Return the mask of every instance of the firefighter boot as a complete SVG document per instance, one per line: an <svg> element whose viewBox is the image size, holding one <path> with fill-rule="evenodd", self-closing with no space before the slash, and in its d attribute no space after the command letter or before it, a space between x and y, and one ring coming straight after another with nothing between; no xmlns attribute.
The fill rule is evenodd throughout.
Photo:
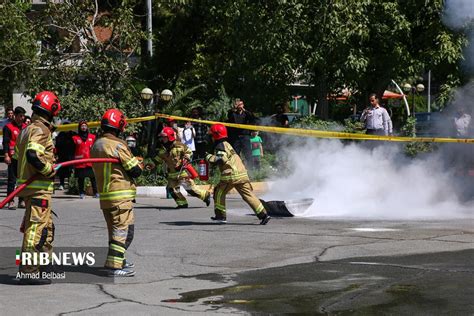
<svg viewBox="0 0 474 316"><path fill-rule="evenodd" d="M44 272L48 273L53 272L52 265L47 265L49 266L44 266L40 268L38 272L37 273L41 276L38 278L20 278L18 284L21 285L48 285L52 283L51 279L45 277L45 278L42 277Z"/></svg>
<svg viewBox="0 0 474 316"><path fill-rule="evenodd" d="M225 212L217 209L215 209L214 212L215 212L215 216L210 219L220 224L224 224L227 223L226 218Z"/></svg>
<svg viewBox="0 0 474 316"><path fill-rule="evenodd" d="M48 285L52 284L51 279L43 278L34 279L20 278L18 284L21 285Z"/></svg>
<svg viewBox="0 0 474 316"><path fill-rule="evenodd" d="M206 207L208 207L210 205L211 201L211 195L209 191L207 191L206 194L206 196L204 200L202 200L206 203Z"/></svg>
<svg viewBox="0 0 474 316"><path fill-rule="evenodd" d="M271 218L266 212L265 210L257 214L257 216L260 220L260 225L266 225L269 221Z"/></svg>

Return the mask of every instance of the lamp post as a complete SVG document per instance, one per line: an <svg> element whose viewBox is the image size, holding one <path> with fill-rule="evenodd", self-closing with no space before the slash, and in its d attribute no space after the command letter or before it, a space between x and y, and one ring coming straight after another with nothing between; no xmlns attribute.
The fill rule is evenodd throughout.
<svg viewBox="0 0 474 316"><path fill-rule="evenodd" d="M159 108L162 108L164 104L160 105L160 103L167 103L171 101L173 97L173 94L171 90L167 89L162 90L157 99L155 94L155 100L154 100L153 90L146 88L142 90L142 100L144 95L149 98L150 108L150 114L153 115L157 111L156 106L159 106ZM158 118L149 122L150 125L148 138L148 157L154 157L156 150L156 138L158 123ZM143 91L147 89L147 91Z"/></svg>
<svg viewBox="0 0 474 316"><path fill-rule="evenodd" d="M146 107L147 112L150 112L151 112L153 104L153 91L149 88L143 88L140 94L141 99L143 103ZM148 113L150 114L152 113Z"/></svg>
<svg viewBox="0 0 474 316"><path fill-rule="evenodd" d="M154 104L153 97L153 91L149 88L146 87L141 90L140 95L141 100L144 107L145 107L145 111L147 115L149 115L153 114L153 108ZM152 121L148 121L146 125L146 138L144 139L148 145L152 142L152 133L153 125Z"/></svg>
<svg viewBox="0 0 474 316"><path fill-rule="evenodd" d="M404 83L402 87L405 92L408 92L412 94L412 115L414 118L415 114L415 94L423 92L425 88L423 84L420 83L415 85L412 85L408 83Z"/></svg>
<svg viewBox="0 0 474 316"><path fill-rule="evenodd" d="M168 89L165 89L161 92L160 97L162 101L168 102L172 100L173 96L173 95L172 91Z"/></svg>

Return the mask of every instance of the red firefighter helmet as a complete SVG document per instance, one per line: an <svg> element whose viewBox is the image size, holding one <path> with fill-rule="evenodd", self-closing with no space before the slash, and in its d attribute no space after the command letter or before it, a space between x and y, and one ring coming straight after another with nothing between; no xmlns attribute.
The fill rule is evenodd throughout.
<svg viewBox="0 0 474 316"><path fill-rule="evenodd" d="M59 100L56 95L52 92L48 91L42 91L36 95L33 101L32 109L35 110L39 110L43 112L45 112L51 115L52 116L57 116L60 110L61 110L61 106Z"/></svg>
<svg viewBox="0 0 474 316"><path fill-rule="evenodd" d="M123 132L126 126L127 126L127 122L125 117L123 113L120 110L116 109L108 109L104 114L101 121L101 127L105 126L113 128Z"/></svg>
<svg viewBox="0 0 474 316"><path fill-rule="evenodd" d="M209 132L214 140L218 140L229 137L227 135L227 131L226 127L222 124L214 124L216 125L212 125Z"/></svg>
<svg viewBox="0 0 474 316"><path fill-rule="evenodd" d="M160 134L158 135L161 137L167 137L168 141L170 141L171 142L176 140L176 135L174 129L170 127L164 127Z"/></svg>

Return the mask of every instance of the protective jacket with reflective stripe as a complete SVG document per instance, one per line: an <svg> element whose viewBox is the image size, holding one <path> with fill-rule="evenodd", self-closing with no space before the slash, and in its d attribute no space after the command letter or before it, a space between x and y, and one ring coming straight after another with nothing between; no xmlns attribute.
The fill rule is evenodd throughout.
<svg viewBox="0 0 474 316"><path fill-rule="evenodd" d="M21 197L29 196L33 194L52 194L53 190L53 178L46 177L51 173L54 162L54 145L51 136L51 130L55 128L50 122L39 116L33 114L32 122L29 126L25 127L21 132L16 141L15 157L18 161L17 173L18 177L18 184L25 183L31 177L39 173L38 178L17 195ZM41 170L37 169L27 161L26 153L29 150L35 151L37 157L45 167Z"/></svg>
<svg viewBox="0 0 474 316"><path fill-rule="evenodd" d="M211 164L217 165L221 173L220 178L220 182L230 182L235 184L249 182L249 178L245 167L239 155L235 152L233 148L227 141L223 140L218 140L215 145L214 154L208 154L206 158Z"/></svg>
<svg viewBox="0 0 474 316"><path fill-rule="evenodd" d="M168 173L168 178L173 179L178 179L181 175L183 177L187 177L187 171L181 170L183 160L191 161L192 152L187 146L182 143L178 141L174 141L169 148L161 148L158 153L158 157L163 160L166 165Z"/></svg>
<svg viewBox="0 0 474 316"><path fill-rule="evenodd" d="M106 133L95 142L91 150L91 158L116 158L120 160L120 163L97 163L92 166L95 176L100 197L100 208L107 209L115 207L131 201L135 198L136 188L132 178L126 172L140 164L137 158L133 156L125 141L109 133Z"/></svg>

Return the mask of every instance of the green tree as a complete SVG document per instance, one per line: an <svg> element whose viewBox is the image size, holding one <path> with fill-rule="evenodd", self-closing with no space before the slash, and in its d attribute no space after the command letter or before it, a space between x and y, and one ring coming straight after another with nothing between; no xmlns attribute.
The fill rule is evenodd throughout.
<svg viewBox="0 0 474 316"><path fill-rule="evenodd" d="M27 86L34 76L38 60L37 55L38 49L35 25L31 23L28 13L31 5L17 2L4 1L0 6L0 104L11 104L11 99L12 91L23 86Z"/></svg>
<svg viewBox="0 0 474 316"><path fill-rule="evenodd" d="M116 100L123 98L123 90L130 88L134 65L131 58L139 53L140 42L145 36L141 29L140 20L134 13L138 1L129 1L117 2L113 5L100 5L97 1L88 0L86 1L63 1L59 3L48 3L46 9L41 12L38 21L43 27L42 37L43 45L41 56L43 72L36 84L30 88L37 91L46 87L53 90L70 92L75 90L80 95L99 95Z"/></svg>

